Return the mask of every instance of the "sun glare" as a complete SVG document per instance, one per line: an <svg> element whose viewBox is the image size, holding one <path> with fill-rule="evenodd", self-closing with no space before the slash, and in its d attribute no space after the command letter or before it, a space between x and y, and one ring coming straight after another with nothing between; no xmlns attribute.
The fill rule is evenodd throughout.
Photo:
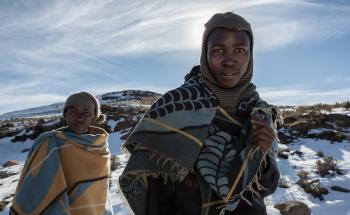
<svg viewBox="0 0 350 215"><path fill-rule="evenodd" d="M194 43L194 44L196 47L200 47L201 45L203 32L204 30L204 26L205 20L199 20L195 22L194 23L192 34L193 39Z"/></svg>

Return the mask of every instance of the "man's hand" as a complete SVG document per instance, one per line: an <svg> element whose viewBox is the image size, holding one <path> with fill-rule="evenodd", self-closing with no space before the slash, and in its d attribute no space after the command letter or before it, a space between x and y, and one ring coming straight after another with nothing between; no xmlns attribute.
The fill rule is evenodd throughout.
<svg viewBox="0 0 350 215"><path fill-rule="evenodd" d="M276 136L275 131L268 125L264 122L265 121L255 119L255 120L250 121L252 122L253 134L252 140L253 144L255 144L259 146L263 149L265 153L267 153L271 147L272 144Z"/></svg>

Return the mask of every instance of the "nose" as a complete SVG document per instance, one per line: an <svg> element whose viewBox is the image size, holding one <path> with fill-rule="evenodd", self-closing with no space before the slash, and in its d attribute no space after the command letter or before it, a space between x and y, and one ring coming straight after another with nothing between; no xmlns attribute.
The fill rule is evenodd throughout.
<svg viewBox="0 0 350 215"><path fill-rule="evenodd" d="M77 113L77 118L80 122L81 121L84 119L84 113L79 113L81 112Z"/></svg>
<svg viewBox="0 0 350 215"><path fill-rule="evenodd" d="M224 66L230 67L235 65L236 63L236 61L233 53L225 53L224 57L223 62L222 62Z"/></svg>

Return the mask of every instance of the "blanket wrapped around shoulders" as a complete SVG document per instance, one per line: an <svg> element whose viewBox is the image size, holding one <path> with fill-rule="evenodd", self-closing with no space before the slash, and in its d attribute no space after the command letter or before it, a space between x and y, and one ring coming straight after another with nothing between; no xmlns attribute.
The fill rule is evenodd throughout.
<svg viewBox="0 0 350 215"><path fill-rule="evenodd" d="M109 184L110 158L110 154L107 141L108 133L100 128L91 126L86 134L79 135L69 132L66 127L58 130L42 133L35 141L29 153L18 184L11 208L10 214L77 214L92 215L113 214L108 195Z"/></svg>
<svg viewBox="0 0 350 215"><path fill-rule="evenodd" d="M203 207L225 205L239 198L244 198L242 194L247 190L250 190L258 195L253 189L253 184L258 183L258 173L261 166L266 157L261 148L255 145L249 144L249 136L250 120L241 123L231 117L219 106L217 98L211 90L202 82L198 76L194 76L188 80L181 86L166 93L155 102L147 112L129 137L124 146L131 154L128 162L124 170L119 179L121 189L133 212L138 215L146 214L147 209L148 177L162 177L165 181L170 180L173 182L181 181L192 171L194 171L195 165L208 137L210 128L212 123L218 114L226 119L233 124L238 123L242 127L239 139L240 143L234 145L243 146L237 150L233 174L229 176L230 180L228 185L230 189L228 193L224 198L217 200L211 198L209 194L202 194ZM258 95L256 101L260 101ZM257 189L263 189L261 185Z"/></svg>

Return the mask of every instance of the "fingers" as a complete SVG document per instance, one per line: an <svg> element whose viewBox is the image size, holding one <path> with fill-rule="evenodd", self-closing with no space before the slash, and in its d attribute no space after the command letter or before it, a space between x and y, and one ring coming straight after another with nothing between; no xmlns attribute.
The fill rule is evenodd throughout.
<svg viewBox="0 0 350 215"><path fill-rule="evenodd" d="M268 135L272 134L275 138L276 136L274 129L273 129L268 125L264 122L262 121L252 120L252 125L254 132L261 132L266 134Z"/></svg>
<svg viewBox="0 0 350 215"><path fill-rule="evenodd" d="M253 122L252 120L253 126L253 134L252 139L253 143L258 145L262 147L265 152L267 152L270 148L276 136L275 131L263 122L254 120Z"/></svg>

